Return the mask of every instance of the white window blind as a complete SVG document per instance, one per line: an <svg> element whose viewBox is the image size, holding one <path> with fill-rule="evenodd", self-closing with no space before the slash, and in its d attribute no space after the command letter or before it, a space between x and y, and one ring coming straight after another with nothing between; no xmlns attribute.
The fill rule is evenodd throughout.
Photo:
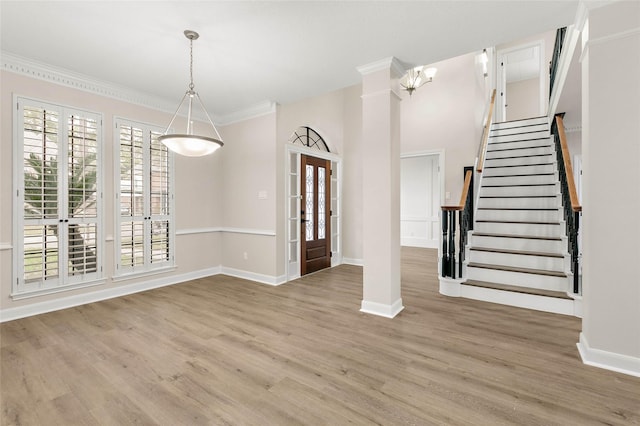
<svg viewBox="0 0 640 426"><path fill-rule="evenodd" d="M122 119L116 119L116 156L119 160L119 169L116 175L117 202L116 265L118 275L148 271L164 267L174 266L173 252L175 232L174 227L172 165L172 159L166 147L156 139L162 134L162 129L155 127Z"/></svg>
<svg viewBox="0 0 640 426"><path fill-rule="evenodd" d="M14 262L15 278L12 295L26 295L92 283L102 277L102 213L101 156L102 120L99 114L42 102L28 98L16 97L17 113L14 120L15 150L14 164L16 172L14 181L16 201L14 211L16 226L14 230L15 248Z"/></svg>

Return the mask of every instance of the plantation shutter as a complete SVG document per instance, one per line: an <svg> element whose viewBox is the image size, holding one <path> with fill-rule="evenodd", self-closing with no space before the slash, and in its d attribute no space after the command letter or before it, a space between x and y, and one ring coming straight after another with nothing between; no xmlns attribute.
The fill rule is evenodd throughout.
<svg viewBox="0 0 640 426"><path fill-rule="evenodd" d="M14 124L16 131L16 146L15 166L17 170L15 184L17 201L15 209L16 225L14 229L16 278L13 289L14 295L42 292L56 288L85 284L101 277L101 225L102 197L100 161L101 121L100 115L18 97L16 118Z"/></svg>

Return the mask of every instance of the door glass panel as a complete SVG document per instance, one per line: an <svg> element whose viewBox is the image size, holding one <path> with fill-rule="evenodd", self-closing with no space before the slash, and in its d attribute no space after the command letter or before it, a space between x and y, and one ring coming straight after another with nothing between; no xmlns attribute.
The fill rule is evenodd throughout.
<svg viewBox="0 0 640 426"><path fill-rule="evenodd" d="M92 272L96 272L97 268L97 256L96 252L97 240L97 223L83 223L81 224L69 224L68 231L68 239L69 249L68 258L69 256L68 267L69 275L80 275Z"/></svg>
<svg viewBox="0 0 640 426"><path fill-rule="evenodd" d="M311 165L306 165L306 204L305 208L306 222L306 241L310 241L315 239L314 230L314 171L314 167Z"/></svg>
<svg viewBox="0 0 640 426"><path fill-rule="evenodd" d="M323 167L319 167L318 170L318 239L325 239L325 227L326 199L325 170L327 170Z"/></svg>
<svg viewBox="0 0 640 426"><path fill-rule="evenodd" d="M50 224L52 225L26 225L24 229L24 282L41 281L57 278L59 274L58 259L58 225Z"/></svg>

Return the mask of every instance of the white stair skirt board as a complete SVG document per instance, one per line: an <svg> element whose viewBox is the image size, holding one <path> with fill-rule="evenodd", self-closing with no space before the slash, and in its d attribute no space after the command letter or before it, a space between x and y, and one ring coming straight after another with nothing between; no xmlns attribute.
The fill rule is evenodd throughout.
<svg viewBox="0 0 640 426"><path fill-rule="evenodd" d="M484 165L484 169L496 167L515 166L520 166L555 163L556 160L553 154L542 154L544 155L526 156L515 157L500 159L487 159Z"/></svg>
<svg viewBox="0 0 640 426"><path fill-rule="evenodd" d="M516 127L501 129L492 129L489 136L491 137L508 135L524 133L528 133L542 131L549 131L549 125L545 123L543 124L538 124Z"/></svg>
<svg viewBox="0 0 640 426"><path fill-rule="evenodd" d="M362 300L360 312L366 313L384 317L389 318L393 318L404 309L401 297L392 304L388 305L375 302Z"/></svg>
<svg viewBox="0 0 640 426"><path fill-rule="evenodd" d="M534 288L545 290L567 292L569 288L569 277L562 277L536 274L475 267L467 264L466 271L466 278L470 280L488 282L516 286Z"/></svg>
<svg viewBox="0 0 640 426"><path fill-rule="evenodd" d="M534 132L514 134L509 135L495 136L490 133L489 140L489 144L506 142L521 141L530 141L532 142L536 140L548 140L550 134L548 130Z"/></svg>
<svg viewBox="0 0 640 426"><path fill-rule="evenodd" d="M494 289L463 285L462 283L460 290L460 297L477 300L535 310L573 316L575 311L574 306L575 302L574 300L549 297Z"/></svg>
<svg viewBox="0 0 640 426"><path fill-rule="evenodd" d="M544 252L561 253L567 250L567 242L566 238L548 239L519 238L515 237L477 235L477 230L471 234L468 244L473 247L478 247L493 248L497 247L508 250L524 250Z"/></svg>
<svg viewBox="0 0 640 426"><path fill-rule="evenodd" d="M557 238L561 236L565 228L563 223L553 224L544 224L496 222L485 222L477 221L473 230L481 233L502 234L507 234L519 236L528 236L552 238Z"/></svg>
<svg viewBox="0 0 640 426"><path fill-rule="evenodd" d="M504 221L545 222L559 222L562 218L562 213L558 210L538 210L516 209L512 210L500 209L492 209L480 208L476 211L475 218L478 220Z"/></svg>
<svg viewBox="0 0 640 426"><path fill-rule="evenodd" d="M556 167L554 163L549 163L545 164L537 164L521 165L501 166L485 165L483 172L483 177L492 176L511 176L534 175L554 173L556 171Z"/></svg>
<svg viewBox="0 0 640 426"><path fill-rule="evenodd" d="M640 358L615 353L601 350L590 347L584 334L580 332L580 341L576 344L581 357L584 364L638 377L640 377Z"/></svg>
<svg viewBox="0 0 640 426"><path fill-rule="evenodd" d="M488 150L486 154L486 159L503 158L517 157L524 156L536 155L549 154L553 154L553 150L551 146L541 146L539 147L526 148L504 149L500 149Z"/></svg>
<svg viewBox="0 0 640 426"><path fill-rule="evenodd" d="M456 279L445 277L439 276L439 291L441 295L452 297L461 297L461 285L464 279Z"/></svg>
<svg viewBox="0 0 640 426"><path fill-rule="evenodd" d="M510 121L493 123L491 129L494 130L514 128L533 125L540 124L548 124L548 116L542 116L540 117L530 118L526 119Z"/></svg>
<svg viewBox="0 0 640 426"><path fill-rule="evenodd" d="M471 263L476 263L507 266L510 267L520 268L537 269L560 272L564 272L567 265L564 256L551 253L548 255L532 254L519 254L508 252L500 252L483 250L482 248L472 248L468 249L468 255L467 260Z"/></svg>
<svg viewBox="0 0 640 426"><path fill-rule="evenodd" d="M480 190L480 196L552 196L561 194L559 184L541 184L539 185L517 185L495 186L483 186Z"/></svg>
<svg viewBox="0 0 640 426"><path fill-rule="evenodd" d="M515 208L528 209L557 209L560 203L559 196L555 196L547 197L543 196L537 197L521 197L517 196L509 197L492 197L480 196L478 203L478 208L490 208L511 209Z"/></svg>

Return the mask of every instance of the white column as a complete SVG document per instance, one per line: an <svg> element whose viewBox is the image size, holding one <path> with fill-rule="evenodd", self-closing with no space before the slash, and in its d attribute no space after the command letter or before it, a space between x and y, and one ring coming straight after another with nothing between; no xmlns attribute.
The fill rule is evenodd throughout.
<svg viewBox="0 0 640 426"><path fill-rule="evenodd" d="M384 60L358 68L363 77L362 103L363 147L363 297L361 308L362 312L393 318L403 309L401 296L400 243L400 99L398 93L398 81L404 71L395 58L389 58Z"/></svg>
<svg viewBox="0 0 640 426"><path fill-rule="evenodd" d="M640 2L617 2L590 11L583 37L582 67L583 127L583 328L578 346L584 362L591 365L640 376L640 234L639 214L640 210Z"/></svg>

